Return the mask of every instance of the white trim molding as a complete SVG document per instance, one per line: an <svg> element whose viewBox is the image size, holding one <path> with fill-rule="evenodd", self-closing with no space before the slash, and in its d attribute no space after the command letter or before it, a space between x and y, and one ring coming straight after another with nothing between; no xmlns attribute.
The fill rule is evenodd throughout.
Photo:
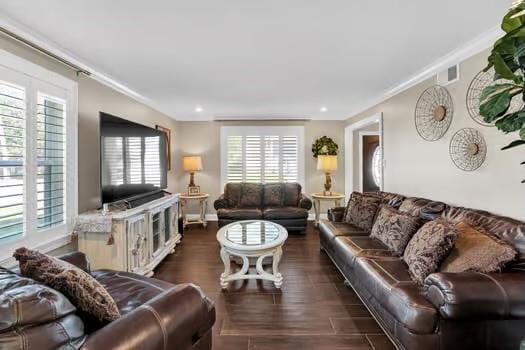
<svg viewBox="0 0 525 350"><path fill-rule="evenodd" d="M394 86L386 90L379 96L371 99L360 106L351 111L346 120L350 120L357 115L404 91L428 79L437 74L441 71L455 64L457 64L491 47L495 41L503 35L503 31L499 27L495 27L477 37L436 60L430 64L412 74Z"/></svg>
<svg viewBox="0 0 525 350"><path fill-rule="evenodd" d="M382 165L383 164L381 183L380 189L383 190L384 178L384 165L385 163L383 145L383 116L381 112L373 115L346 126L344 130L345 134L345 154L347 155L345 158L345 197L349 199L354 189L353 182L353 144L353 132L357 130L375 123L379 123L379 131L380 145L383 157Z"/></svg>

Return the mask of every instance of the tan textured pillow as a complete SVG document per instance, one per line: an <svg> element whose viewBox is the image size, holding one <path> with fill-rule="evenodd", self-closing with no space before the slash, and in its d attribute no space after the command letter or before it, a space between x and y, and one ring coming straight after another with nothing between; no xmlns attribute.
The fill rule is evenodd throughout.
<svg viewBox="0 0 525 350"><path fill-rule="evenodd" d="M474 227L465 222L461 222L455 225L459 234L455 246L440 268L440 272L465 272L469 271L478 272L492 272L499 271L505 264L514 259L517 253L513 247L499 240L490 237L479 228Z"/></svg>
<svg viewBox="0 0 525 350"><path fill-rule="evenodd" d="M39 252L25 248L18 248L13 255L19 263L22 276L28 277L48 286L66 295L72 303L85 313L93 316L101 321L113 321L120 317L120 313L116 304L112 297L100 283L86 272L66 262Z"/></svg>
<svg viewBox="0 0 525 350"><path fill-rule="evenodd" d="M451 251L457 238L457 229L442 219L436 219L426 223L417 231L409 242L404 252L403 259L407 264L409 268L409 272L411 276L417 283L422 284L427 276L437 271L443 261Z"/></svg>

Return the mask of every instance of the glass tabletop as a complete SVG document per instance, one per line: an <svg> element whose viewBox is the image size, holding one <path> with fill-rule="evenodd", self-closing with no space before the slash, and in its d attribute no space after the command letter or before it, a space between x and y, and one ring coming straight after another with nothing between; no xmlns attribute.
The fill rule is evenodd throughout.
<svg viewBox="0 0 525 350"><path fill-rule="evenodd" d="M225 233L225 238L229 241L236 244L246 246L251 246L267 244L277 240L280 234L279 228L271 222L259 221L255 221L251 222L246 222L234 224L227 229Z"/></svg>

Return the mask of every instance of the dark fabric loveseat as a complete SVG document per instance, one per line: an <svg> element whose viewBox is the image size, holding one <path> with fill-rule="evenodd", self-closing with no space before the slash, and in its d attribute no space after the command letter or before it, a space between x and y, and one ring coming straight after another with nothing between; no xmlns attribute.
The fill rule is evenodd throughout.
<svg viewBox="0 0 525 350"><path fill-rule="evenodd" d="M117 304L122 317L104 326L80 313L63 294L33 280L5 270L0 270L0 349L12 350L69 349L93 350L108 349L130 349L153 350L171 349L190 350L212 350L212 327L215 321L215 309L212 301L205 296L197 286L190 284L173 285L167 282L130 273L107 270L90 271L88 261L83 253L73 252L60 258L88 272L105 287Z"/></svg>
<svg viewBox="0 0 525 350"><path fill-rule="evenodd" d="M466 220L514 246L520 256L501 272L495 273L435 273L426 278L424 286L417 285L409 276L407 264L400 258L394 257L380 240L369 237L369 233L345 222L345 207L329 209L329 220L322 220L319 226L321 246L372 313L378 322L397 346L402 349L502 349L519 349L521 341L525 340L525 223L479 210L450 206L444 203L420 198L405 198L399 195L379 192L384 204L398 207L407 200L421 218L428 220L441 217L452 223Z"/></svg>
<svg viewBox="0 0 525 350"><path fill-rule="evenodd" d="M229 183L225 185L224 192L214 203L214 207L217 211L219 227L240 220L258 219L267 220L280 224L290 231L304 231L307 225L308 213L312 206L312 201L301 192L301 185L297 183L272 183L268 184L250 183Z"/></svg>

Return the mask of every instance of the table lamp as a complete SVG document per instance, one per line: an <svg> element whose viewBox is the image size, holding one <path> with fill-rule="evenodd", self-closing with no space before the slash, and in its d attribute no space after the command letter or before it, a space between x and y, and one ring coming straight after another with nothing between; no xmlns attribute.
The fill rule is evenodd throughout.
<svg viewBox="0 0 525 350"><path fill-rule="evenodd" d="M202 161L200 156L184 156L183 159L183 170L190 173L190 182L188 186L188 194L196 194L200 191L195 191L196 186L194 180L194 175L195 171L201 171L202 169Z"/></svg>
<svg viewBox="0 0 525 350"><path fill-rule="evenodd" d="M326 196L332 195L331 188L331 179L330 172L337 170L337 156L333 155L318 155L317 169L323 171L325 174L325 179L324 190L323 194Z"/></svg>

